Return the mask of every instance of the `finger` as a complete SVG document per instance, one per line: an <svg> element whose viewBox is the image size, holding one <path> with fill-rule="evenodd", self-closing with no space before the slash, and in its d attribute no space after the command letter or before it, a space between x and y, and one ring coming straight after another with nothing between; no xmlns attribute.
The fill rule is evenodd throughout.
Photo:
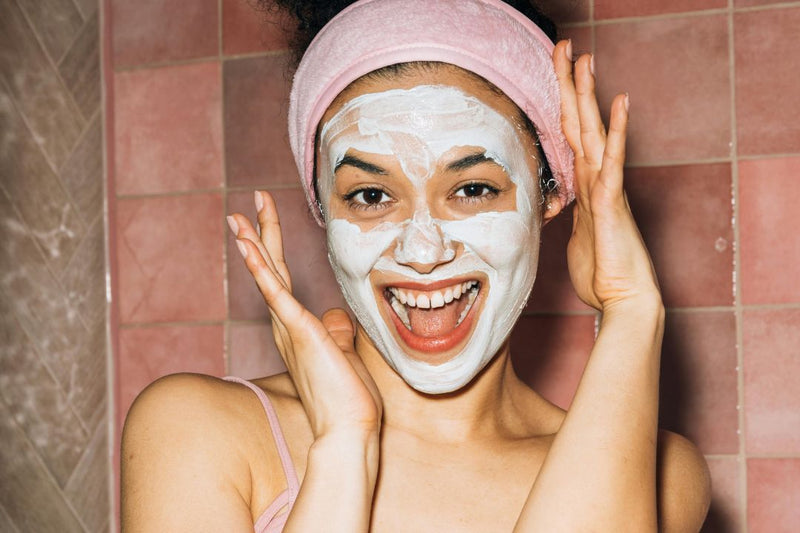
<svg viewBox="0 0 800 533"><path fill-rule="evenodd" d="M282 240L282 233L277 208L272 195L264 191L255 191L254 194L257 211L257 217L260 230L260 241L268 252L279 273L286 281L288 286L291 287L290 276L288 268L286 264Z"/></svg>
<svg viewBox="0 0 800 533"><path fill-rule="evenodd" d="M595 90L595 77L593 73L593 64L594 60L592 54L587 54L580 57L575 65L575 83L577 98L577 105L580 124L580 136L584 160L589 167L599 170L601 166L605 147L606 133L601 117Z"/></svg>
<svg viewBox="0 0 800 533"><path fill-rule="evenodd" d="M265 301L275 315L284 325L297 323L297 321L306 319L302 315L305 309L292 295L272 266L268 264L255 243L251 239L241 238L236 241L248 269L255 280Z"/></svg>
<svg viewBox="0 0 800 533"><path fill-rule="evenodd" d="M572 41L566 40L558 43L555 47L553 53L554 66L559 88L561 104L561 127L570 146L578 158L584 153L580 141L580 123L577 105L576 89L573 74L572 51Z"/></svg>
<svg viewBox="0 0 800 533"><path fill-rule="evenodd" d="M616 96L612 103L608 134L603 157L602 169L600 175L600 179L610 194L622 196L623 186L623 175L626 153L626 139L628 119L629 99L628 94L621 94Z"/></svg>
<svg viewBox="0 0 800 533"><path fill-rule="evenodd" d="M280 277L282 283L290 290L292 290L277 268L267 249L263 245L256 231L253 227L248 218L238 213L230 214L227 219L231 231L235 233L237 239L246 239L254 244L267 265Z"/></svg>
<svg viewBox="0 0 800 533"><path fill-rule="evenodd" d="M322 323L340 350L346 353L350 353L354 352L354 337L355 333L353 324L350 318L343 309L336 308L328 310L322 317Z"/></svg>

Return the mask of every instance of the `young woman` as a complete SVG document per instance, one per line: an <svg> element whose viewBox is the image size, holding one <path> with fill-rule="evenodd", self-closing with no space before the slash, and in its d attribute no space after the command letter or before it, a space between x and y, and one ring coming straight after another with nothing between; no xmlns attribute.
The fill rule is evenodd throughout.
<svg viewBox="0 0 800 533"><path fill-rule="evenodd" d="M239 213L228 218L241 252L271 312L275 337L289 373L253 381L180 374L159 380L140 395L130 412L122 439L122 520L125 531L511 531L699 531L708 506L709 482L705 462L695 447L679 436L657 430L659 359L664 312L653 268L622 191L628 97L620 94L612 103L608 131L602 124L594 93L593 57L584 54L573 63L570 41L554 44L531 20L499 0L360 0L328 22L306 52L296 74L291 97L290 138L313 214L326 227L330 260L357 324L341 308L316 318L292 297L275 206L268 193L256 192L257 228ZM602 312L597 339L569 412L563 412L518 380L511 365L508 338L535 279L541 228L575 197L574 230L568 247L570 276L580 299Z"/></svg>

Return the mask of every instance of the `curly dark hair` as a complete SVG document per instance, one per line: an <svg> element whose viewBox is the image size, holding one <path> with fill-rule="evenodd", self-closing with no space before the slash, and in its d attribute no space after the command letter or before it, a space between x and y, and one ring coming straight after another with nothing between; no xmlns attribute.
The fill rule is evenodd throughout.
<svg viewBox="0 0 800 533"><path fill-rule="evenodd" d="M291 21L287 21L285 30L289 33L289 42L295 64L299 62L311 42L320 30L333 18L356 0L252 0L261 10L269 12L281 11L291 16ZM557 39L557 28L553 21L543 14L542 10L535 5L531 0L502 0L507 4L523 14L535 23L555 43Z"/></svg>
<svg viewBox="0 0 800 533"><path fill-rule="evenodd" d="M284 15L284 29L288 34L288 40L293 61L291 67L296 67L310 44L319 31L340 12L358 0L252 0L261 11ZM540 144L538 131L527 115L518 109L518 120L531 136L542 163L539 168L539 182L542 201L546 201L547 196L557 192L558 184L546 159ZM537 25L554 43L557 39L557 29L555 23L550 19L530 0L501 0L505 3L522 13ZM364 77L382 77L391 78L409 70L429 68L438 62L419 61L392 65L374 71ZM492 90L501 95L505 94L490 82L474 73L470 73L481 81Z"/></svg>

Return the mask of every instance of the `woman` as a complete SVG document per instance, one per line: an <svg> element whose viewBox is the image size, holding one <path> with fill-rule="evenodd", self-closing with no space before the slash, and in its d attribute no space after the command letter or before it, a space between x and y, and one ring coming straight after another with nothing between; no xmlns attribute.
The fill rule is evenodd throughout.
<svg viewBox="0 0 800 533"><path fill-rule="evenodd" d="M297 70L291 97L290 138L312 211L327 230L330 260L357 324L340 308L317 319L292 297L275 206L269 194L256 191L257 229L239 213L228 218L241 252L271 312L274 334L289 373L252 382L181 374L159 380L140 395L130 412L123 437L123 527L131 531L299 531L699 531L710 495L706 466L697 449L679 436L657 430L659 357L664 313L653 268L622 193L622 170L629 103L626 94L613 99L608 133L602 124L594 94L593 58L584 54L573 65L570 41L553 44L535 24L499 0L361 0L337 15L315 38ZM581 300L603 312L597 339L570 410L565 413L520 382L511 367L508 337L535 279L541 228L574 198L575 227L568 248L571 279Z"/></svg>

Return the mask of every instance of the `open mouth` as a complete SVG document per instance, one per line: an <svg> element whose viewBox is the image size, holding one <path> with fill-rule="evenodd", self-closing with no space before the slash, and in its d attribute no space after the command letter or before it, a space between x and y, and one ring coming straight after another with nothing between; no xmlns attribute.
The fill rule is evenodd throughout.
<svg viewBox="0 0 800 533"><path fill-rule="evenodd" d="M407 346L415 350L426 353L447 351L459 345L467 336L471 329L473 312L483 284L475 278L427 290L396 286L387 286L384 290L384 298L393 312L390 313L399 336Z"/></svg>

